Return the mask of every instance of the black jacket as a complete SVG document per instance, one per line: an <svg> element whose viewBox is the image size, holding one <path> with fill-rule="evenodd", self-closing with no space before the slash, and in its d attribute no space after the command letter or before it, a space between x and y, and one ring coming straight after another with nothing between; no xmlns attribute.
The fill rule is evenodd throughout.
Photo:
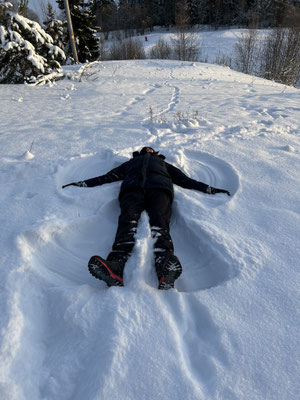
<svg viewBox="0 0 300 400"><path fill-rule="evenodd" d="M174 195L173 183L184 188L197 190L206 193L210 193L210 186L190 178L184 174L181 170L164 161L165 157L156 153L147 153L144 155L140 155L138 151L133 153L133 158L108 172L104 175L93 178L80 182L80 186L92 187L121 180L123 181L121 187L119 198L128 191L136 189L160 189L168 191L173 199Z"/></svg>

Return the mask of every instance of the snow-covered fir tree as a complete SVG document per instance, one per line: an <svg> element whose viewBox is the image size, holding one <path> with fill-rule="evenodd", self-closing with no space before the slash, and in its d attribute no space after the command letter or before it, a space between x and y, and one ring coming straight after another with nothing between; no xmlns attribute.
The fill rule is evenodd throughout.
<svg viewBox="0 0 300 400"><path fill-rule="evenodd" d="M99 41L96 35L96 30L94 29L94 25L95 17L92 11L94 7L94 1L86 2L83 0L69 0L69 4L72 21L73 28L76 41L77 50L79 62L83 62L92 61L96 60L99 56ZM64 11L64 0L57 0L58 5L60 9ZM67 46L65 49L66 54L71 57L72 57L70 46Z"/></svg>
<svg viewBox="0 0 300 400"><path fill-rule="evenodd" d="M23 83L41 75L46 75L60 70L61 64L65 57L63 50L53 44L53 40L37 22L28 19L15 12L11 11L12 7L11 3L4 0L0 0L0 83Z"/></svg>
<svg viewBox="0 0 300 400"><path fill-rule="evenodd" d="M53 43L63 49L64 49L66 41L68 37L67 27L67 23L57 19L56 16L56 12L54 8L50 2L48 2L46 9L46 18L43 22L45 29L46 33L47 33L52 37L53 41Z"/></svg>

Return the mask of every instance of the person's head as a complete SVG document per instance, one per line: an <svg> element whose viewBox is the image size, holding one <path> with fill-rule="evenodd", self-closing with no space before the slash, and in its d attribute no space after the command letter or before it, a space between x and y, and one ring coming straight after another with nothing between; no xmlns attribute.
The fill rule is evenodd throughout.
<svg viewBox="0 0 300 400"><path fill-rule="evenodd" d="M141 155L145 155L147 153L155 153L155 150L152 148L148 146L146 146L142 148L140 152Z"/></svg>

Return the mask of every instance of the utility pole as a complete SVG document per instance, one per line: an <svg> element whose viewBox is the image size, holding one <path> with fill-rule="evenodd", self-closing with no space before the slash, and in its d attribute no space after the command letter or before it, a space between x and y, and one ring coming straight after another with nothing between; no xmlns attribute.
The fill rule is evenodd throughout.
<svg viewBox="0 0 300 400"><path fill-rule="evenodd" d="M64 0L64 4L67 18L69 34L70 38L71 47L75 63L77 64L79 63L76 46L74 33L72 24L71 15L70 11L69 4L68 0Z"/></svg>

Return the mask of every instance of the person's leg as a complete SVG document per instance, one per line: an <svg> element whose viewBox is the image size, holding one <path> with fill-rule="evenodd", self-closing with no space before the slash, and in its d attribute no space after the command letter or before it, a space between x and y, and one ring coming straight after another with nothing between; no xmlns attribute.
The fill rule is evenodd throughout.
<svg viewBox="0 0 300 400"><path fill-rule="evenodd" d="M158 288L161 289L169 289L174 287L175 280L180 276L182 269L180 262L174 254L174 248L171 236L169 230L170 220L172 211L171 198L168 192L161 190L153 190L155 189L146 191L146 210L149 216L152 235L152 237L156 239L154 245L155 263L155 267L159 283Z"/></svg>
<svg viewBox="0 0 300 400"><path fill-rule="evenodd" d="M139 219L142 212L145 208L144 201L144 194L141 190L136 190L124 194L120 200L120 205L121 213L119 217L117 230L114 242L112 247L112 251L108 254L107 260L118 261L125 264L131 253L134 246L135 240L134 236L136 232L138 224Z"/></svg>
<svg viewBox="0 0 300 400"><path fill-rule="evenodd" d="M126 193L121 199L120 202L121 213L119 218L118 227L114 243L113 242L112 250L109 254L106 260L99 256L93 256L89 262L89 272L96 278L105 281L108 286L123 286L123 273L126 262L131 253L134 243L134 235L136 231L138 223L141 213L144 209L144 195L142 191L134 191Z"/></svg>
<svg viewBox="0 0 300 400"><path fill-rule="evenodd" d="M155 240L154 250L155 254L160 253L173 254L174 249L172 240L170 235L169 228L171 215L172 211L171 204L171 198L168 192L163 190L153 189L146 191L146 210L149 216L149 220L151 228L152 236Z"/></svg>

